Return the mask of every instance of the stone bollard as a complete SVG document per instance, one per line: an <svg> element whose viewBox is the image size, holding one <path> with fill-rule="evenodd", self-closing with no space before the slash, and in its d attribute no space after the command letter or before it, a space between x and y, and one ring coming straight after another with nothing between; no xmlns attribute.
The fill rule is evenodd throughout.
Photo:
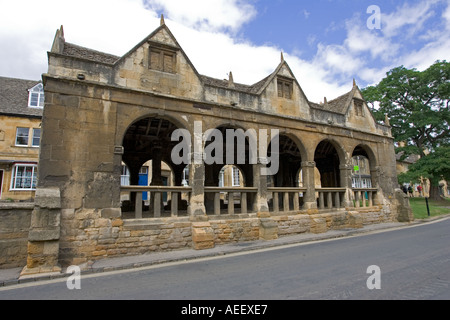
<svg viewBox="0 0 450 320"><path fill-rule="evenodd" d="M278 239L278 225L275 221L270 218L260 218L259 237L262 240L273 240Z"/></svg>
<svg viewBox="0 0 450 320"><path fill-rule="evenodd" d="M192 222L192 241L194 249L199 250L214 248L215 244L214 239L214 232L209 222Z"/></svg>

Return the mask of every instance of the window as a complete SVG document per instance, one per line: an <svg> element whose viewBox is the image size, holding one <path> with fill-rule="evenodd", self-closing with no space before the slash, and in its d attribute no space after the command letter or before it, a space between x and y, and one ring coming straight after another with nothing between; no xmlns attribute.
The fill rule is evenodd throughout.
<svg viewBox="0 0 450 320"><path fill-rule="evenodd" d="M225 170L223 167L219 173L219 187L223 187L225 186L224 181L224 176Z"/></svg>
<svg viewBox="0 0 450 320"><path fill-rule="evenodd" d="M232 167L232 185L235 186L240 186L240 172L238 168L236 167Z"/></svg>
<svg viewBox="0 0 450 320"><path fill-rule="evenodd" d="M13 168L13 174L11 184L11 190L35 190L37 183L37 165L15 165Z"/></svg>
<svg viewBox="0 0 450 320"><path fill-rule="evenodd" d="M34 147L39 147L40 143L41 129L37 128L32 128L32 134L31 139L30 138L30 128L17 127L16 133L16 137L15 146L24 147L29 147L30 145L30 140L31 140L31 146Z"/></svg>
<svg viewBox="0 0 450 320"><path fill-rule="evenodd" d="M356 116L360 116L362 117L364 116L363 109L363 101L358 99L354 99L355 112Z"/></svg>
<svg viewBox="0 0 450 320"><path fill-rule="evenodd" d="M16 140L15 145L18 146L28 146L29 134L29 128L24 128L18 127L16 133Z"/></svg>
<svg viewBox="0 0 450 320"><path fill-rule="evenodd" d="M281 98L292 99L293 85L293 81L288 79L282 79L278 78L277 81L278 98L279 97Z"/></svg>
<svg viewBox="0 0 450 320"><path fill-rule="evenodd" d="M184 171L183 169L182 182L182 186L188 186L189 184L189 167L185 167Z"/></svg>
<svg viewBox="0 0 450 320"><path fill-rule="evenodd" d="M40 141L41 129L33 129L32 148L33 147L39 147L40 145Z"/></svg>
<svg viewBox="0 0 450 320"><path fill-rule="evenodd" d="M40 108L44 107L44 96L43 85L41 84L36 85L36 86L29 90L29 97L28 106L31 107L36 107Z"/></svg>
<svg viewBox="0 0 450 320"><path fill-rule="evenodd" d="M121 186L129 186L130 184L130 172L127 166L126 165L122 165L121 183Z"/></svg>
<svg viewBox="0 0 450 320"><path fill-rule="evenodd" d="M176 52L170 50L158 48L153 48L153 46L150 50L150 69L171 73L175 73L176 69L175 70L176 60Z"/></svg>

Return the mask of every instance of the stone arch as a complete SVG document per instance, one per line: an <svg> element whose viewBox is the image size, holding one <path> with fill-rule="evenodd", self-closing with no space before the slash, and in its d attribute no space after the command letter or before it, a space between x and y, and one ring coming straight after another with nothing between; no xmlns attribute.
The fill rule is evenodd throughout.
<svg viewBox="0 0 450 320"><path fill-rule="evenodd" d="M378 165L377 158L371 147L366 144L358 144L353 150L351 154L352 168L352 187L374 187L378 185L378 178L377 169ZM356 165L358 166L359 172L354 171ZM366 182L370 180L370 183ZM362 165L364 167L359 167Z"/></svg>
<svg viewBox="0 0 450 320"><path fill-rule="evenodd" d="M332 139L327 138L320 141L315 148L314 159L316 166L320 173L320 184L322 188L331 187L340 187L342 186L341 175L341 165L346 164L346 153L343 147L336 141Z"/></svg>
<svg viewBox="0 0 450 320"><path fill-rule="evenodd" d="M278 161L279 165L278 172L272 176L273 181L270 182L277 187L298 187L298 176L301 171L302 161L307 160L307 152L303 144L299 138L293 134L287 133L281 133L277 135L279 140ZM273 158L275 155L272 149L272 141L271 141L268 148L268 156Z"/></svg>

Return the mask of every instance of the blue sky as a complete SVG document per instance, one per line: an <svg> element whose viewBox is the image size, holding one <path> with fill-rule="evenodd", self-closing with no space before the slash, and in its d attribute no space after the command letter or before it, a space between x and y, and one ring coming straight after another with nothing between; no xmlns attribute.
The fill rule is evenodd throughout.
<svg viewBox="0 0 450 320"><path fill-rule="evenodd" d="M321 102L325 96L330 100L351 90L353 77L360 87L378 83L389 70L400 65L423 70L437 60L450 60L450 0L285 0L80 0L76 1L54 0L0 0L0 76L5 76L38 80L47 70L47 59L46 52L50 50L56 29L64 25L66 41L116 55L123 55L159 26L159 16L164 13L166 23L197 69L201 74L224 79L231 70L235 81L246 84L253 84L273 72L280 62L281 51L310 101ZM367 22L374 12L367 13L367 9L374 4L380 11L380 29L368 29Z"/></svg>

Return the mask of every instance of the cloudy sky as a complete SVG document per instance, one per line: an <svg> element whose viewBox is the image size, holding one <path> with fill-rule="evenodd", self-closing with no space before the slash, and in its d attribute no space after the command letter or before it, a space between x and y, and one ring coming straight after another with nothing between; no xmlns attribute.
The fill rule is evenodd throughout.
<svg viewBox="0 0 450 320"><path fill-rule="evenodd" d="M319 102L326 96L329 100L349 91L354 77L360 87L378 83L389 70L400 65L423 70L437 60L450 60L450 0L216 0L79 0L75 1L57 0L0 0L0 76L30 79L39 79L47 70L47 52L51 47L56 30L60 25L64 26L66 41L79 45L120 56L127 52L159 26L159 17L163 12L166 23L197 69L202 74L222 79L232 70L235 82L252 84L272 73L279 63L281 51L310 101Z"/></svg>

